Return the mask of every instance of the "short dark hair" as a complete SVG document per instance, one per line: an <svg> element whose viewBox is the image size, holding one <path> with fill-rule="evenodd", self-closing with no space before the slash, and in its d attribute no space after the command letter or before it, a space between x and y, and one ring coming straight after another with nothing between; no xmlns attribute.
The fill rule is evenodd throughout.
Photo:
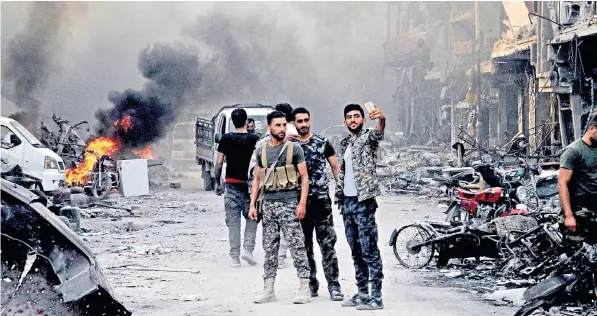
<svg viewBox="0 0 597 316"><path fill-rule="evenodd" d="M232 111L231 116L232 121L235 127L238 128L244 127L247 121L247 114L245 110L243 109L236 109Z"/></svg>
<svg viewBox="0 0 597 316"><path fill-rule="evenodd" d="M362 107L358 104L349 104L345 106L344 111L344 117L346 117L347 113L353 111L358 110L363 118L364 116L364 111Z"/></svg>
<svg viewBox="0 0 597 316"><path fill-rule="evenodd" d="M275 106L275 110L284 113L286 116L286 120L289 122L293 121L292 120L292 111L293 109L291 105L287 103L280 103Z"/></svg>
<svg viewBox="0 0 597 316"><path fill-rule="evenodd" d="M302 107L298 107L293 110L291 114L292 118L292 121L296 120L295 119L296 114L307 114L310 118L310 113L307 109Z"/></svg>
<svg viewBox="0 0 597 316"><path fill-rule="evenodd" d="M271 125L272 120L278 118L285 118L286 120L286 114L280 111L275 110L267 114L267 124L270 125Z"/></svg>
<svg viewBox="0 0 597 316"><path fill-rule="evenodd" d="M247 121L249 123L255 123L255 120L252 118L248 118Z"/></svg>
<svg viewBox="0 0 597 316"><path fill-rule="evenodd" d="M587 123L589 127L593 126L597 127L597 113L595 114L594 114L588 119Z"/></svg>

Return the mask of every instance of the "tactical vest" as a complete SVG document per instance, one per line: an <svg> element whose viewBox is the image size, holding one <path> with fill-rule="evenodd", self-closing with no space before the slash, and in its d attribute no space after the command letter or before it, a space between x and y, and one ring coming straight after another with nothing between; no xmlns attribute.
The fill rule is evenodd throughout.
<svg viewBox="0 0 597 316"><path fill-rule="evenodd" d="M262 145L261 161L263 168L260 169L260 185L263 186L266 192L270 192L290 190L298 188L299 184L298 179L298 172L292 161L294 142L288 141L286 152L286 161L284 166L274 168L266 182L263 182L266 176L266 173L270 166L267 161L267 156L266 152L267 142Z"/></svg>

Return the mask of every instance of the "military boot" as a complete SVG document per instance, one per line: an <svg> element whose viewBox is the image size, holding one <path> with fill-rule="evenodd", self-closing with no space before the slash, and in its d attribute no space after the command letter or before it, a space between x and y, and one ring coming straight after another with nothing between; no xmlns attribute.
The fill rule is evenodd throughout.
<svg viewBox="0 0 597 316"><path fill-rule="evenodd" d="M307 278L302 278L300 279L299 280L299 287L298 292L294 298L293 303L298 304L305 304L310 302L311 298L309 286L309 279Z"/></svg>
<svg viewBox="0 0 597 316"><path fill-rule="evenodd" d="M263 291L260 295L260 296L255 299L254 303L259 304L266 303L274 301L278 300L277 299L275 295L274 288L275 278L268 278L264 279L264 287Z"/></svg>

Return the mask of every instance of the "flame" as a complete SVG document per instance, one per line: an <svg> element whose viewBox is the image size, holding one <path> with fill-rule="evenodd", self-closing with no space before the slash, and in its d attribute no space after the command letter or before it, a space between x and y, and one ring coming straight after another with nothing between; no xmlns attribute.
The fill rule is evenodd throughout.
<svg viewBox="0 0 597 316"><path fill-rule="evenodd" d="M87 144L84 156L84 160L75 167L66 170L66 181L68 184L79 183L86 183L85 176L92 171L95 163L100 156L106 155L111 157L120 147L119 143L116 139L108 137L99 137L94 139ZM86 151L93 151L95 154L88 152Z"/></svg>
<svg viewBox="0 0 597 316"><path fill-rule="evenodd" d="M157 159L154 153L153 152L151 145L149 145L144 148L139 150L132 150L135 155L141 158L151 160Z"/></svg>
<svg viewBox="0 0 597 316"><path fill-rule="evenodd" d="M120 126L126 133L132 126L132 122L131 117L130 115L126 115L120 120L118 120L114 122L114 126L116 127Z"/></svg>

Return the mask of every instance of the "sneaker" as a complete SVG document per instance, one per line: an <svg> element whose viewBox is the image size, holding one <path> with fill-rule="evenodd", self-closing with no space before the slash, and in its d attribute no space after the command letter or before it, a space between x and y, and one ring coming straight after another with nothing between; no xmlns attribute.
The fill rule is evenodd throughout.
<svg viewBox="0 0 597 316"><path fill-rule="evenodd" d="M368 300L368 296L364 294L358 293L360 294L356 294L351 298L342 302L341 305L343 307L356 307L356 306L364 304Z"/></svg>
<svg viewBox="0 0 597 316"><path fill-rule="evenodd" d="M241 256L241 258L251 265L256 265L257 263L252 253L246 251L245 250Z"/></svg>
<svg viewBox="0 0 597 316"><path fill-rule="evenodd" d="M237 258L233 258L232 261L231 265L233 268L237 268L241 266L240 260Z"/></svg>
<svg viewBox="0 0 597 316"><path fill-rule="evenodd" d="M356 307L357 310L379 310L384 308L383 302L381 298L371 298L361 304L358 304Z"/></svg>
<svg viewBox="0 0 597 316"><path fill-rule="evenodd" d="M342 301L344 297L344 296L339 289L335 289L331 291L330 292L330 299L333 301Z"/></svg>
<svg viewBox="0 0 597 316"><path fill-rule="evenodd" d="M284 269L288 267L288 264L287 266L286 260L282 259L279 259L278 268L279 269Z"/></svg>

